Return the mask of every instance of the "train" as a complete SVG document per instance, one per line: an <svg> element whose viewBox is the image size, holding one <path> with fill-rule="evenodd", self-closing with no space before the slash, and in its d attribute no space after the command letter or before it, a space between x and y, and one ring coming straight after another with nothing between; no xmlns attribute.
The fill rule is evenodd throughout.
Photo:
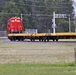
<svg viewBox="0 0 76 75"><path fill-rule="evenodd" d="M7 29L8 33L22 33L23 29L23 24L21 19L19 18L21 17L13 17L7 20Z"/></svg>
<svg viewBox="0 0 76 75"><path fill-rule="evenodd" d="M7 34L11 34L9 33L13 34L22 33L24 32L23 21L19 18L21 17L13 17L7 20ZM11 41L15 40L13 41L18 40L23 40L25 38L23 37L16 37L10 36L12 37L8 37Z"/></svg>
<svg viewBox="0 0 76 75"><path fill-rule="evenodd" d="M9 40L14 41L18 40L19 41L24 41L26 39L30 39L30 41L36 41L34 40L45 41L45 42L48 41L53 40L54 41L58 41L60 39L76 39L76 32L64 32L60 33L62 32L58 33L32 33L34 34L28 33L24 33L24 27L23 22L20 17L13 17L7 20L7 36Z"/></svg>

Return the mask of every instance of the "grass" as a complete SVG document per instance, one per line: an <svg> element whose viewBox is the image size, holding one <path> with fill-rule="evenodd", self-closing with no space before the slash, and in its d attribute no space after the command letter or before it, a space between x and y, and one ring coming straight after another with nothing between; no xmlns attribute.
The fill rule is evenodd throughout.
<svg viewBox="0 0 76 75"><path fill-rule="evenodd" d="M76 75L76 63L71 63L67 64L6 64L0 65L0 75Z"/></svg>
<svg viewBox="0 0 76 75"><path fill-rule="evenodd" d="M22 63L28 63L26 62L31 63L48 63L46 64L50 63L54 64L52 63L63 63L67 62L65 63L70 62L74 62L75 58L74 60L74 49L76 46L75 44L62 44L64 43L60 44L48 42L50 43L47 42L45 43L46 42L42 43L34 42L35 43L31 42L7 42L3 41L2 43L1 41L0 48L0 60L1 58L0 62L1 64L4 63L2 64L9 63L19 63L17 62Z"/></svg>
<svg viewBox="0 0 76 75"><path fill-rule="evenodd" d="M0 40L0 75L76 75L76 63L72 63L75 62L74 52L74 48L76 48L76 46L75 42L73 43L74 42L70 43L56 43L46 42L42 43L41 41L41 43L37 42L9 42L5 40L3 41L4 40Z"/></svg>

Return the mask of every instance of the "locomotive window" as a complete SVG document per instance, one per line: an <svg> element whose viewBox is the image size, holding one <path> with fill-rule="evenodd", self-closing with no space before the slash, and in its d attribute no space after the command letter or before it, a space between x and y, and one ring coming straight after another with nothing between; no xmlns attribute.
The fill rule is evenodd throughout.
<svg viewBox="0 0 76 75"><path fill-rule="evenodd" d="M20 22L20 20L17 20L17 22Z"/></svg>
<svg viewBox="0 0 76 75"><path fill-rule="evenodd" d="M11 22L14 22L14 20L11 20Z"/></svg>

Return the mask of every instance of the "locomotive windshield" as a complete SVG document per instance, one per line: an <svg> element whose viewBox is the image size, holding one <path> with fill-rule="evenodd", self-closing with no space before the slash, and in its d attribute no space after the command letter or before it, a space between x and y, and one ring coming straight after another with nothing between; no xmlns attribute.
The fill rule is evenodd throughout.
<svg viewBox="0 0 76 75"><path fill-rule="evenodd" d="M11 22L16 22L13 20L11 20Z"/></svg>
<svg viewBox="0 0 76 75"><path fill-rule="evenodd" d="M11 20L11 22L20 22L22 21L18 20L14 19L16 20Z"/></svg>

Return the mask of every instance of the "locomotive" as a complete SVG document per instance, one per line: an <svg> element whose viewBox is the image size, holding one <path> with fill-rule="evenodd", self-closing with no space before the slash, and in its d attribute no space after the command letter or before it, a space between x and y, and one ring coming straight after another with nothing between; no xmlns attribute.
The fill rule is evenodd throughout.
<svg viewBox="0 0 76 75"><path fill-rule="evenodd" d="M19 33L23 33L24 31L23 27L23 23L21 19L19 18L21 17L13 17L7 20L7 34L13 33L11 34ZM11 37L13 36L9 37L11 36L7 37L12 41L12 40L16 41L14 40L23 40L25 38L21 37Z"/></svg>
<svg viewBox="0 0 76 75"><path fill-rule="evenodd" d="M23 24L21 19L19 18L21 17L13 17L8 20L7 21L7 29L8 33L22 33L23 31Z"/></svg>

